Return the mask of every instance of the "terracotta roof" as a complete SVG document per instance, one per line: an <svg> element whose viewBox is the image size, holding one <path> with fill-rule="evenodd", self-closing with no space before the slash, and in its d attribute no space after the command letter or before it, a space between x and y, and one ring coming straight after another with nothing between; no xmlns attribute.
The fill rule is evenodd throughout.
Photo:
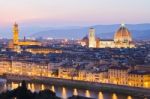
<svg viewBox="0 0 150 99"><path fill-rule="evenodd" d="M133 74L144 75L148 75L146 74L150 75L150 72L142 70L136 70L129 72L129 74Z"/></svg>

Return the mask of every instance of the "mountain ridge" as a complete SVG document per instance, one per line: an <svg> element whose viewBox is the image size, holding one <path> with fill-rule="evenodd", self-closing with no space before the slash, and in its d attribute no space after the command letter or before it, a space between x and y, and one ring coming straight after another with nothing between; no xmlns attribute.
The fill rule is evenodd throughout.
<svg viewBox="0 0 150 99"><path fill-rule="evenodd" d="M91 27L95 28L96 32L96 35L101 38L106 38L110 39L110 38L112 39L115 33L118 29L120 26L120 24L115 24L111 25L96 25L84 27L81 27L73 29L55 29L43 31L35 33L32 35L30 36L35 37L40 37L47 38L45 37L58 38L66 38L73 39L71 38L76 39L81 39L85 36L88 35L88 29ZM150 37L150 24L148 23L144 24L126 24L126 26L132 34L134 40L135 39L149 39Z"/></svg>

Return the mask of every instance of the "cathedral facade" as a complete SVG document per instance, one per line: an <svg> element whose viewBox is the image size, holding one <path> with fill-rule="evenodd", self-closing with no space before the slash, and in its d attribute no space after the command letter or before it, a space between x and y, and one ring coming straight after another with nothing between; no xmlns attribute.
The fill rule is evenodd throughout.
<svg viewBox="0 0 150 99"><path fill-rule="evenodd" d="M90 28L89 30L89 34L87 38L86 37L82 39L84 40L81 41L81 45L84 45L82 46L86 45L90 48L134 48L135 46L132 40L131 34L127 28L126 28L124 24L122 24L115 34L114 37L114 39L112 40L102 39L96 38L95 34L95 30L94 28Z"/></svg>

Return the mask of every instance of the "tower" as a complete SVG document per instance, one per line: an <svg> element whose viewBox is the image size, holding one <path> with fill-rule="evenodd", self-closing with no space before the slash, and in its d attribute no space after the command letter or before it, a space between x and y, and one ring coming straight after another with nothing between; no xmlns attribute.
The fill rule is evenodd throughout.
<svg viewBox="0 0 150 99"><path fill-rule="evenodd" d="M15 23L13 27L13 42L14 44L18 44L19 39L19 35L18 24Z"/></svg>
<svg viewBox="0 0 150 99"><path fill-rule="evenodd" d="M89 31L89 47L92 48L96 48L96 44L95 33L95 29L94 28L90 28Z"/></svg>

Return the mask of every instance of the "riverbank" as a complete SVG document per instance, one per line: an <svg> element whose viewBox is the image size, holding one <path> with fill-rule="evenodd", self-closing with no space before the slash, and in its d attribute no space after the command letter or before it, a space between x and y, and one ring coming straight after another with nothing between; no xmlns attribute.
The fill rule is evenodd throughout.
<svg viewBox="0 0 150 99"><path fill-rule="evenodd" d="M123 86L111 84L98 83L82 81L70 80L66 79L52 78L42 77L44 78L38 77L30 77L26 76L10 75L5 75L4 78L6 78L8 82L11 81L21 82L22 80L26 80L27 82L38 83L49 84L59 86L61 86L73 88L89 90L98 91L110 92L110 93L114 92L120 94L130 95L134 97L138 97L138 99L144 99L146 96L147 98L148 99L150 98L149 94L150 96L150 89L149 89L134 87Z"/></svg>

